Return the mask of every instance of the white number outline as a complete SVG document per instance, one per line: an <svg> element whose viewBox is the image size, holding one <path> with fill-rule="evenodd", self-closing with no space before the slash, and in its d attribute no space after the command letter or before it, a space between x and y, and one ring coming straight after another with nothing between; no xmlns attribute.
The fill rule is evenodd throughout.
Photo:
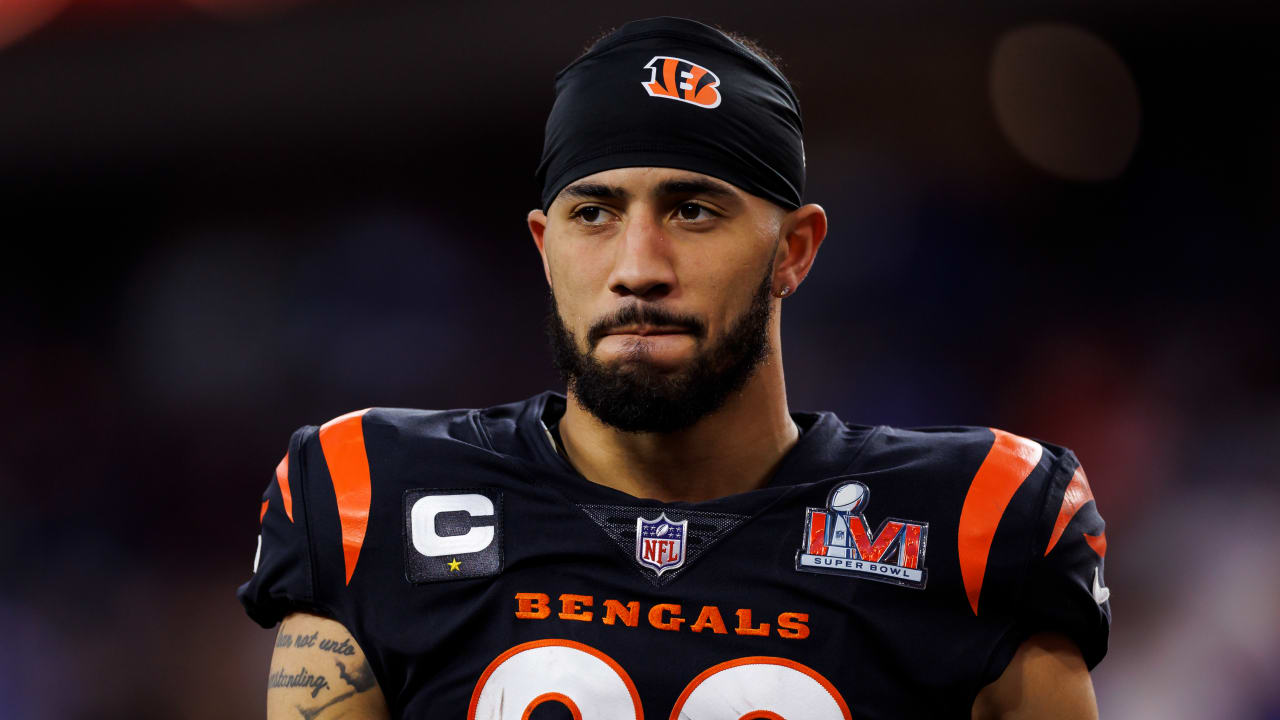
<svg viewBox="0 0 1280 720"><path fill-rule="evenodd" d="M480 677L473 691L466 720L476 720L476 714L482 693L491 675L510 658L526 651L546 647L565 647L584 652L605 663L615 672L625 685L631 697L635 711L635 720L644 720L642 704L634 682L624 668L611 657L598 649L575 641L563 639L545 639L520 644L502 653L490 663ZM547 700L556 700L562 702L566 696L556 692L544 692L533 698L522 711L522 720L527 720L533 708ZM570 698L570 703L566 703L576 720L581 720L581 714Z"/></svg>
<svg viewBox="0 0 1280 720"><path fill-rule="evenodd" d="M565 647L586 653L603 662L614 671L630 693L635 713L635 720L643 720L644 714L638 691L632 678L618 662L600 650L576 641L561 639L545 639L523 643L503 652L488 665L475 685L468 710L467 720L475 720L481 696L494 672L511 658L526 651L546 647ZM748 656L717 664L701 672L686 685L670 714L669 720L677 720L690 698L706 681L723 672L747 665L772 665L788 668L806 676L827 692L838 707L845 720L852 720L852 714L842 695L829 680L815 670L799 662L774 656ZM535 696L522 711L522 720L527 720L533 709L545 701L554 700L567 706L576 720L582 720L582 715L574 700L565 693L547 691ZM737 720L791 720L768 710L758 709L749 711Z"/></svg>

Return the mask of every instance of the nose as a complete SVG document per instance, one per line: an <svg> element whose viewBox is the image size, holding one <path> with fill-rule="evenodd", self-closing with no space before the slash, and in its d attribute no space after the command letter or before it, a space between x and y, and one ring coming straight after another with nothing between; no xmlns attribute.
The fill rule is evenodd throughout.
<svg viewBox="0 0 1280 720"><path fill-rule="evenodd" d="M676 281L669 239L663 235L661 224L646 213L632 213L627 220L626 226L617 245L613 268L608 279L609 290L623 297L634 296L643 300L656 300L664 298L674 290Z"/></svg>

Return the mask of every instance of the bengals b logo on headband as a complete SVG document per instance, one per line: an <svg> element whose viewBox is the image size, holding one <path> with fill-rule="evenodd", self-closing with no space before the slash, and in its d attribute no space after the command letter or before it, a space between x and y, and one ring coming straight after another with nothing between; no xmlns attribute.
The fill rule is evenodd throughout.
<svg viewBox="0 0 1280 720"><path fill-rule="evenodd" d="M641 84L650 96L673 99L709 109L717 107L721 101L721 95L717 88L720 80L713 72L697 64L678 58L666 56L654 56L644 68L651 71L651 80Z"/></svg>

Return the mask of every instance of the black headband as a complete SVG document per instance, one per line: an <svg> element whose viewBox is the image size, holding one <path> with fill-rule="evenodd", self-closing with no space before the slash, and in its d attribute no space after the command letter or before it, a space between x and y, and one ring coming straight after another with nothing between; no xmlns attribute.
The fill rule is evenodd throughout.
<svg viewBox="0 0 1280 720"><path fill-rule="evenodd" d="M546 125L543 155L535 176L541 187L541 206L545 212L560 191L571 182L600 171L623 167L652 166L690 170L716 177L791 210L800 207L805 177L802 121L797 98L785 77L768 62L716 29L684 18L660 17L626 23L556 75L556 98Z"/></svg>

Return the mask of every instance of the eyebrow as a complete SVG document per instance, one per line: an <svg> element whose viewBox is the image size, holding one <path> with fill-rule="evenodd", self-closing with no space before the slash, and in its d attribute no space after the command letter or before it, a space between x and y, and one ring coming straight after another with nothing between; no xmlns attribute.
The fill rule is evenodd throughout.
<svg viewBox="0 0 1280 720"><path fill-rule="evenodd" d="M662 182L655 189L655 196L659 197L673 195L690 195L699 194L731 199L736 194L727 186L718 182L700 178L698 179L675 179Z"/></svg>
<svg viewBox="0 0 1280 720"><path fill-rule="evenodd" d="M590 199L601 199L626 200L630 195L624 188L597 183L583 182L571 184L561 191L561 195Z"/></svg>
<svg viewBox="0 0 1280 720"><path fill-rule="evenodd" d="M658 198L676 195L705 195L732 200L737 196L726 184L706 179L674 179L661 182L654 189L653 195ZM631 193L622 187L590 182L578 182L565 187L561 192L564 196L591 199L603 199L625 201L631 197Z"/></svg>

